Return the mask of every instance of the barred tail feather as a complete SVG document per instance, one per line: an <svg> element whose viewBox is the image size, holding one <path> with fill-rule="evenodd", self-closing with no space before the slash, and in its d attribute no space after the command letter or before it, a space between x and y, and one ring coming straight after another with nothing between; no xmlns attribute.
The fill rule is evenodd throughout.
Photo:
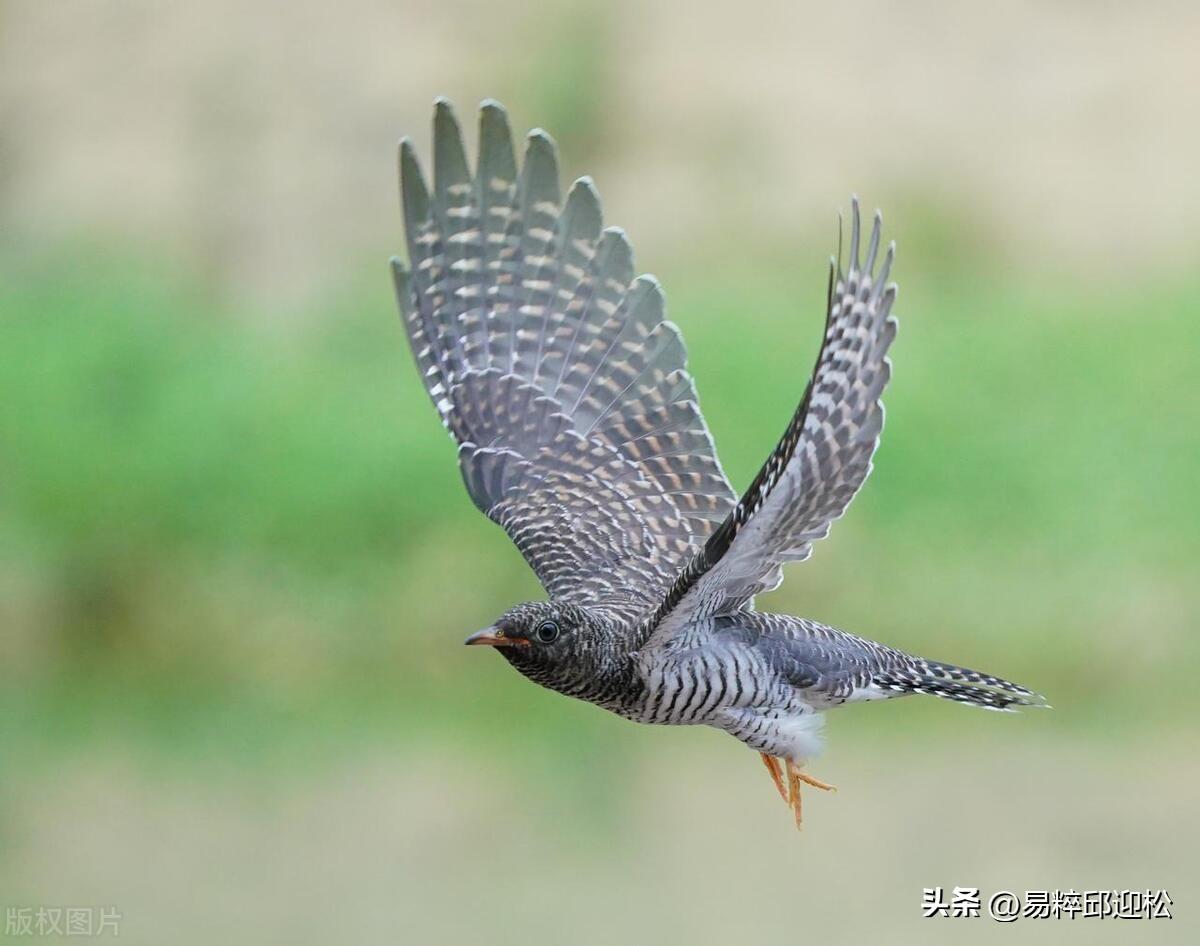
<svg viewBox="0 0 1200 946"><path fill-rule="evenodd" d="M917 658L905 669L876 675L872 681L878 687L898 693L920 693L999 711L1014 712L1016 707L1027 706L1049 708L1044 697L1022 686L1003 679L966 668Z"/></svg>

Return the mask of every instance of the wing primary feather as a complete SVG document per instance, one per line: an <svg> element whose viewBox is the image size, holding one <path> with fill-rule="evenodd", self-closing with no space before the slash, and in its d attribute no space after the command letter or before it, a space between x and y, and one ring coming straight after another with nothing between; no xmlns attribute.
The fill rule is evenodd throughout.
<svg viewBox="0 0 1200 946"><path fill-rule="evenodd" d="M484 189L494 187L497 181L507 184L514 182L517 176L517 172L511 131L506 112L501 105L493 100L485 100L481 105L477 175Z"/></svg>
<svg viewBox="0 0 1200 946"><path fill-rule="evenodd" d="M877 292L882 292L887 287L891 269L894 261L896 248L895 242L893 240L889 245L885 254L875 285Z"/></svg>
<svg viewBox="0 0 1200 946"><path fill-rule="evenodd" d="M433 123L434 191L438 228L445 257L443 302L437 315L439 324L453 351L454 377L473 362L480 362L485 343L486 331L479 289L483 276L479 269L480 228L477 218L478 210L459 123L450 102L443 97L436 100Z"/></svg>
<svg viewBox="0 0 1200 946"><path fill-rule="evenodd" d="M599 238L602 228L602 212L598 194L593 180L588 176L583 176L574 181L568 196L567 204L571 207L572 201L576 202L576 211L571 232L563 232L563 239L577 235L594 241Z"/></svg>
<svg viewBox="0 0 1200 946"><path fill-rule="evenodd" d="M554 228L560 202L556 149L552 138L541 129L536 129L527 136L526 149L518 186L518 200L521 231L519 248L518 275L521 291L517 317L513 319L512 345L510 370L517 370L518 363L526 368L520 373L532 375L537 351L541 348L549 304L542 302L540 314L535 308L535 299L545 295L541 289L552 246ZM527 337L530 331L537 331L537 341Z"/></svg>
<svg viewBox="0 0 1200 946"><path fill-rule="evenodd" d="M827 288L827 302L826 307L827 317L832 308L833 302L833 296L839 265L835 258L832 255L829 260L829 270Z"/></svg>
<svg viewBox="0 0 1200 946"><path fill-rule="evenodd" d="M842 272L842 257L844 242L844 238L843 234L844 224L843 213L839 208L838 215L838 229L837 252L837 270L839 274Z"/></svg>
<svg viewBox="0 0 1200 946"><path fill-rule="evenodd" d="M869 273L873 273L879 247L881 235L882 217L880 210L876 210L874 217L873 224L868 247L867 257L864 263L864 272Z"/></svg>
<svg viewBox="0 0 1200 946"><path fill-rule="evenodd" d="M860 212L857 196L853 195L850 200L852 209L849 264L853 272L862 272L859 260L860 238Z"/></svg>
<svg viewBox="0 0 1200 946"><path fill-rule="evenodd" d="M412 262L412 270L403 270L413 314L406 322L414 346L422 349L423 380L445 422L444 400L447 388L445 372L445 341L434 318L434 307L421 303L420 297L431 295L437 277L436 266L440 251L440 240L430 217L431 206L429 193L411 141L408 137L401 140L399 148L399 165L403 212L409 257Z"/></svg>
<svg viewBox="0 0 1200 946"><path fill-rule="evenodd" d="M485 330L484 363L494 366L503 353L496 350L498 341L492 328L495 317L497 271L503 263L502 256L511 218L515 215L515 199L517 172L511 132L506 112L496 101L486 100L481 104L476 184L480 213L480 225L482 230L481 263L487 285L483 301Z"/></svg>
<svg viewBox="0 0 1200 946"><path fill-rule="evenodd" d="M412 285L418 297L431 295L439 275L437 265L441 250L440 237L431 219L430 195L410 138L404 138L400 145L400 172L407 243L412 269ZM436 301L433 307L419 305L429 342L434 346L435 361L441 366L445 352L432 315L436 308Z"/></svg>
<svg viewBox="0 0 1200 946"><path fill-rule="evenodd" d="M412 245L421 225L427 221L429 216L429 195L411 139L406 137L400 141L399 158L403 212L410 251L410 260L420 258L412 251Z"/></svg>
<svg viewBox="0 0 1200 946"><path fill-rule="evenodd" d="M469 184L471 179L459 124L450 102L442 97L436 101L434 120L434 171L435 191L441 204L446 207L455 199L450 195L451 188Z"/></svg>
<svg viewBox="0 0 1200 946"><path fill-rule="evenodd" d="M561 349L567 333L564 329L572 318L578 319L581 312L574 299L580 285L588 279L590 267L602 226L602 218L599 199L590 178L583 177L573 183L555 227L554 254L557 263L548 295L547 311L536 357L533 378L534 384L552 394L542 383L556 377L565 360Z"/></svg>
<svg viewBox="0 0 1200 946"><path fill-rule="evenodd" d="M521 210L528 224L527 214L533 210L538 202L546 201L558 206L560 200L557 149L551 136L542 129L535 129L528 134L527 145L520 181Z"/></svg>

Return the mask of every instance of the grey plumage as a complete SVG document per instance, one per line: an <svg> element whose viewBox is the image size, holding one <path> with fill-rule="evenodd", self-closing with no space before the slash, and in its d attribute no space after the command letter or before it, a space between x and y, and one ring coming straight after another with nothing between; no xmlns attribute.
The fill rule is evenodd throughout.
<svg viewBox="0 0 1200 946"><path fill-rule="evenodd" d="M479 175L468 176L457 122L447 102L439 102L434 116L435 190L431 200L409 141L401 143L401 179L411 270L393 259L396 291L418 367L444 423L460 445L459 462L470 495L481 511L505 528L554 599L605 606L633 617L672 580L679 560L725 516L735 503L698 406L680 334L664 317L662 292L652 277L633 278L632 252L621 230L602 230L599 203L590 180L577 180L560 210L557 163L552 141L542 131L530 133L522 169L517 173L506 119L498 104L485 102L481 114Z"/></svg>
<svg viewBox="0 0 1200 946"><path fill-rule="evenodd" d="M536 573L551 600L518 605L475 641L502 646L504 655L532 680L642 722L717 725L765 754L799 762L817 750L821 710L846 703L921 692L999 710L1041 702L1031 691L993 676L919 658L808 620L754 611L753 596L779 585L784 564L805 559L866 481L883 424L882 393L889 379L895 285L889 282L895 247L881 248L881 219L876 213L863 253L858 201L852 203L848 260L831 264L825 336L810 383L782 439L739 502L725 476L701 412L679 329L665 317L663 292L651 276L634 277L632 250L622 230L603 227L599 200L590 178L581 178L561 198L554 142L542 131L530 133L519 170L505 113L494 101L481 106L477 169L473 176L450 104L438 101L434 121L433 191L428 189L408 139L400 147L401 188L411 269L393 259L397 297L418 369L443 422L455 440L464 483L478 508L504 528Z"/></svg>

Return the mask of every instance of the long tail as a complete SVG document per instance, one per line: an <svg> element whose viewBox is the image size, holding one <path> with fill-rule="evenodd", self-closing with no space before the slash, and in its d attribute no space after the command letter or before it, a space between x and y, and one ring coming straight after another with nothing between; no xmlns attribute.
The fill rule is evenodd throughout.
<svg viewBox="0 0 1200 946"><path fill-rule="evenodd" d="M920 693L999 711L1014 712L1016 707L1025 706L1049 708L1043 696L1015 683L973 670L939 662L913 657L908 666L883 672L873 677L873 683L881 688L902 693Z"/></svg>

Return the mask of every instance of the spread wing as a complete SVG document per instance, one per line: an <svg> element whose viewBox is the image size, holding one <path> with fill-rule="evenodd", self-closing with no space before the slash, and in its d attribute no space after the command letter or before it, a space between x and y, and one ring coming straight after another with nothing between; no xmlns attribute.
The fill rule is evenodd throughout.
<svg viewBox="0 0 1200 946"><path fill-rule="evenodd" d="M755 594L778 587L783 563L807 559L814 541L827 535L833 521L841 516L867 477L883 425L884 411L880 397L890 377L890 362L885 355L895 336L896 320L890 315L897 288L887 282L895 250L889 245L877 274L875 268L879 252L881 219L876 213L864 261L859 258L860 226L858 203L853 204L848 274L838 265L831 267L825 335L812 378L783 437L733 511L678 576L663 601L642 629L649 647L661 643L690 622L745 607Z"/></svg>
<svg viewBox="0 0 1200 946"><path fill-rule="evenodd" d="M408 139L400 144L400 174L410 267L392 260L397 296L412 350L430 397L459 447L459 465L469 493L479 509L505 529L553 598L644 613L663 597L679 569L736 503L700 411L680 331L664 317L664 296L653 277L633 278L632 250L620 229L602 229L600 202L589 178L579 179L561 201L554 143L543 131L531 132L519 172L505 111L493 101L481 106L477 169L471 175L458 124L449 103L439 99L434 116L434 187L429 192Z"/></svg>

